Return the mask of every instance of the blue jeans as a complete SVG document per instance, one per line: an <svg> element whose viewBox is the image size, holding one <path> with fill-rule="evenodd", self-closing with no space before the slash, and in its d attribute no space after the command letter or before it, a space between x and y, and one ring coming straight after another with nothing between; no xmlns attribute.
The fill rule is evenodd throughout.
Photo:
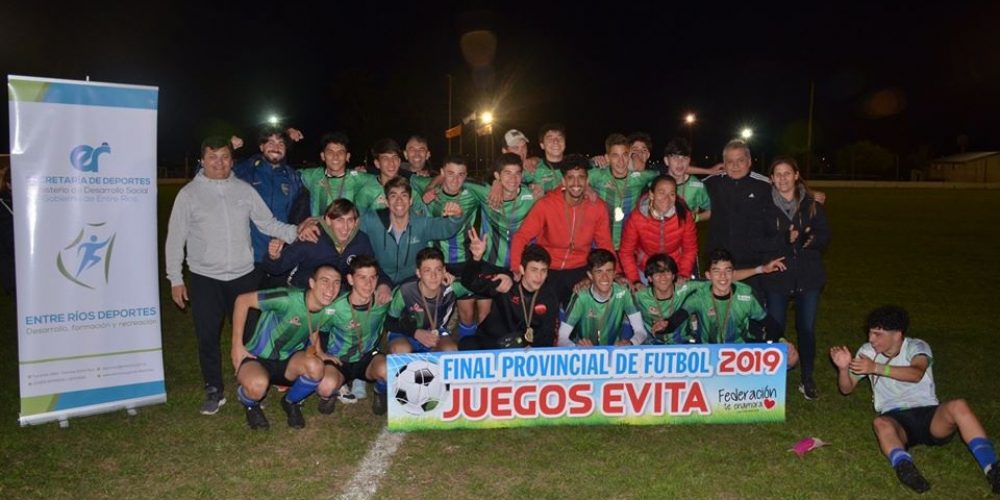
<svg viewBox="0 0 1000 500"><path fill-rule="evenodd" d="M795 299L796 315L797 347L800 355L801 377L802 381L811 379L814 370L816 343L815 336L815 325L821 290L815 289L811 290L804 290L791 293L783 293L767 292L766 301L768 314L778 323L781 332L784 333L790 299Z"/></svg>

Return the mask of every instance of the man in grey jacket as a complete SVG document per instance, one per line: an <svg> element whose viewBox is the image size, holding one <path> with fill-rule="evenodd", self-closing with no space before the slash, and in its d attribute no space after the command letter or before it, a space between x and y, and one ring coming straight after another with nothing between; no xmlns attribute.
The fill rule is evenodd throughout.
<svg viewBox="0 0 1000 500"><path fill-rule="evenodd" d="M202 168L191 182L182 188L175 199L169 222L165 250L166 273L171 285L172 300L183 310L189 298L189 291L183 280L182 265L185 255L190 274L189 278L192 312L198 344L200 366L205 384L205 399L201 408L201 414L212 415L225 403L221 367L220 336L225 315L231 315L235 299L240 294L255 289L258 279L255 273L249 226L251 221L264 233L291 243L297 238L297 226L278 222L253 187L231 174L233 164L231 144L225 138L209 137L202 144ZM308 227L313 223L306 221L302 227Z"/></svg>

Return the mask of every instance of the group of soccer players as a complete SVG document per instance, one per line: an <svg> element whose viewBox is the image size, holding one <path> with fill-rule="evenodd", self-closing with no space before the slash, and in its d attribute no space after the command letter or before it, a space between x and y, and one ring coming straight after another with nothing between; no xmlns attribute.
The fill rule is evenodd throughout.
<svg viewBox="0 0 1000 500"><path fill-rule="evenodd" d="M322 166L295 172L303 189L291 205L286 203L284 222L294 222L295 205L309 208L293 243L286 228L264 224L251 211L250 220L265 233L276 235L255 260L257 282L282 285L239 293L234 303L231 358L238 384L237 393L251 430L270 427L260 404L273 384L282 388L281 405L292 428L305 427L301 403L315 391L320 414L332 414L337 403L366 395L365 383L374 383L373 413L387 413L386 353L515 348L614 346L653 344L787 342L789 367L797 365L799 354L744 279L785 270L782 258L748 265L724 247L708 251L704 279L699 275L695 225L712 217L712 201L693 173L727 175L717 169L690 168L690 150L681 138L670 141L661 170L648 161L651 142L644 134L608 136L603 156L566 155L566 133L560 125L545 125L538 135L543 157L528 157L528 137L514 129L505 134L504 148L486 182L470 181L468 163L461 156L448 156L432 176L426 139L414 135L402 150L393 139L380 140L373 149L375 174L349 168L349 141L344 134L329 134L320 142ZM929 365L930 351L922 342L910 342L914 362L901 369L896 343L879 343L874 334L853 361L844 347L832 351L842 393L851 392L859 377L869 375L888 413L917 384L943 415L876 419L876 434L902 481L916 490L927 488L903 449L907 444L934 443L959 429L998 491L996 460L992 445L966 405L936 405ZM879 317L868 325L872 331L891 330L901 338L906 325ZM232 144L206 140L202 153L232 154ZM225 403L220 384L210 395L210 411ZM189 267L197 274L200 261L192 265L192 234L185 233ZM216 181L231 181L206 165L206 175ZM262 161L265 177L279 166ZM914 428L922 428L929 438L916 441ZM636 227L641 218L659 233ZM401 169L403 155L411 164Z"/></svg>

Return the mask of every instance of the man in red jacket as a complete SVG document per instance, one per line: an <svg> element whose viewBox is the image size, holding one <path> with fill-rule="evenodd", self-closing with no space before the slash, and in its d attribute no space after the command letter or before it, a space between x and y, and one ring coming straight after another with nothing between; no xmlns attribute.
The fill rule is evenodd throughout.
<svg viewBox="0 0 1000 500"><path fill-rule="evenodd" d="M581 155L568 155L561 164L562 180L562 189L553 190L535 204L512 239L510 264L512 270L518 269L524 247L533 240L546 249L552 258L548 280L564 308L572 295L573 286L586 277L587 256L592 248L602 248L614 252L610 231L610 227L606 205L602 200L588 201L584 195L588 184L589 159Z"/></svg>

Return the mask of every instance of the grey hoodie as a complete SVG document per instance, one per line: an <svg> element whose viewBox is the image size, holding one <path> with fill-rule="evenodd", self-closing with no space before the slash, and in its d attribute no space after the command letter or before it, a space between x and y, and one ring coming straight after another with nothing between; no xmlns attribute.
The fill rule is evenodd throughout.
<svg viewBox="0 0 1000 500"><path fill-rule="evenodd" d="M217 180L206 177L200 170L193 180L182 188L175 199L169 222L165 248L165 263L167 277L172 286L183 285L182 264L186 245L188 266L191 272L222 281L228 281L245 275L254 269L249 222L253 222L262 232L290 243L297 238L297 227L277 221L254 188L231 174L227 179Z"/></svg>

